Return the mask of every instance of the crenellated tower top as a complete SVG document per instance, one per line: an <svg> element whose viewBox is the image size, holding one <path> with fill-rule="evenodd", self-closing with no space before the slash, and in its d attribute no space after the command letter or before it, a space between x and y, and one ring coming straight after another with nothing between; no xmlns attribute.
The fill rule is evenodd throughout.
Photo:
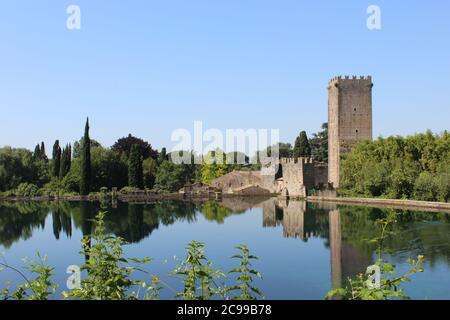
<svg viewBox="0 0 450 320"><path fill-rule="evenodd" d="M351 77L347 75L348 76L341 77L343 76L337 76L331 79L328 84L328 89L332 88L334 86L338 87L341 85L345 86L346 85L354 85L361 86L368 85L373 86L372 80L372 76L360 76L358 77L354 75Z"/></svg>

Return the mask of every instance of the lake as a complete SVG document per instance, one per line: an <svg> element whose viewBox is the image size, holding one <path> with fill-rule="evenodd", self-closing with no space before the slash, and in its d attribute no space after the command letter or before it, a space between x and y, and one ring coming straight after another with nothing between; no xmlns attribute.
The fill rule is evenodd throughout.
<svg viewBox="0 0 450 320"><path fill-rule="evenodd" d="M413 276L412 281L404 285L405 292L414 299L450 299L450 214L408 211L357 206L323 205L270 198L225 198L218 202L202 202L165 201L148 204L132 204L120 202L114 205L86 202L41 203L37 202L0 202L0 252L2 261L19 268L23 265L22 257L34 258L37 252L48 257L48 263L55 268L55 280L62 290L66 290L66 270L69 265L82 265L85 257L80 254L82 236L92 233L92 219L99 210L107 211L105 221L107 232L123 238L130 243L125 248L126 256L141 258L146 256L154 259L147 267L148 271L164 280L171 288L179 289L179 282L168 274L185 255L186 244L193 239L206 243L206 254L215 267L226 271L236 266L237 261L229 258L236 253L235 245L246 244L252 253L260 258L252 266L263 274L263 279L255 282L267 299L322 299L330 288L340 286L348 277L364 271L374 260L374 246L366 241L379 235L379 229L375 222L392 211L397 214L397 222L393 227L395 234L385 241L386 258L397 266L398 272L405 272L408 267L406 260L421 254L426 257L425 272ZM20 279L12 270L2 270L0 274L0 287L4 288L8 281L14 286ZM161 293L161 298L174 298L174 292L167 287Z"/></svg>

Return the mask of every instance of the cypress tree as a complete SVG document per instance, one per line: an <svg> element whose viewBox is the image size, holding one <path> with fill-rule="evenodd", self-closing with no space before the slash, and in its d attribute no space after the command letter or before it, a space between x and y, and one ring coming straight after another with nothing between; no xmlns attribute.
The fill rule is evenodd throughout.
<svg viewBox="0 0 450 320"><path fill-rule="evenodd" d="M65 177L69 172L71 168L71 145L69 144L67 144L63 151L63 155L61 161L61 166L60 177L61 179Z"/></svg>
<svg viewBox="0 0 450 320"><path fill-rule="evenodd" d="M128 182L129 186L142 189L143 187L143 170L141 149L138 144L134 144L131 148L130 155L128 162Z"/></svg>
<svg viewBox="0 0 450 320"><path fill-rule="evenodd" d="M59 140L56 140L53 146L52 159L52 172L54 177L59 177L60 172L61 160L61 149L59 145Z"/></svg>
<svg viewBox="0 0 450 320"><path fill-rule="evenodd" d="M72 156L72 148L70 143L69 143L67 155L67 165L68 163L67 169L67 173L69 172L71 168Z"/></svg>
<svg viewBox="0 0 450 320"><path fill-rule="evenodd" d="M63 179L64 177L64 168L66 160L66 149L67 148L63 147L60 159L60 163L59 174L58 173L59 179Z"/></svg>
<svg viewBox="0 0 450 320"><path fill-rule="evenodd" d="M293 153L294 157L298 158L299 157L310 157L311 155L311 148L305 131L302 131L296 139L295 141Z"/></svg>
<svg viewBox="0 0 450 320"><path fill-rule="evenodd" d="M33 155L33 160L37 160L41 158L40 151L40 146L38 143L35 147Z"/></svg>
<svg viewBox="0 0 450 320"><path fill-rule="evenodd" d="M62 179L66 176L70 169L69 147L67 144L66 146L63 150L61 158L61 163L60 167L59 178Z"/></svg>
<svg viewBox="0 0 450 320"><path fill-rule="evenodd" d="M90 148L89 125L89 120L87 117L83 142L81 153L81 168L80 191L80 195L88 195L90 191L91 185L91 157Z"/></svg>
<svg viewBox="0 0 450 320"><path fill-rule="evenodd" d="M40 153L40 158L44 160L48 160L46 154L45 146L44 142L41 142Z"/></svg>
<svg viewBox="0 0 450 320"><path fill-rule="evenodd" d="M158 163L161 164L162 162L167 160L167 152L165 147L163 147L160 154L159 153Z"/></svg>

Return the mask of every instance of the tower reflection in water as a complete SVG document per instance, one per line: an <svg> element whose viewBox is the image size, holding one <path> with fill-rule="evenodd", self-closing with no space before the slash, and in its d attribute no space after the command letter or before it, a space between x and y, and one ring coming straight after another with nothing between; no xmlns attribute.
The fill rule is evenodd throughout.
<svg viewBox="0 0 450 320"><path fill-rule="evenodd" d="M314 237L325 239L325 245L330 248L331 282L333 288L343 287L345 279L358 273L363 272L371 262L372 258L370 253L362 252L349 243L343 241L342 236L341 213L335 204L329 203L314 205L309 204L303 201L291 201L283 199L269 199L262 204L263 212L263 227L276 227L281 225L283 229L283 236L287 238L298 238L305 242Z"/></svg>

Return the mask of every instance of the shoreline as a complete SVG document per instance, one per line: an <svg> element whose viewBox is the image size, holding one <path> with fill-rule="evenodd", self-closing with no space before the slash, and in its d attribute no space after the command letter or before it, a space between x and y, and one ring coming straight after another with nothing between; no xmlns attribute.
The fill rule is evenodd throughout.
<svg viewBox="0 0 450 320"><path fill-rule="evenodd" d="M147 202L167 200L193 201L197 200L209 201L219 201L224 198L266 198L277 197L277 194L256 194L252 195L238 194L221 194L218 196L214 194L207 194L189 195L177 193L152 193L148 194L128 194L118 195L114 198L110 195L105 196L101 195L82 196L78 195L54 196L37 196L33 197L27 196L18 196L0 197L0 202L4 201L7 202L51 202L66 201L70 202L85 201L97 202L106 201L137 202Z"/></svg>
<svg viewBox="0 0 450 320"><path fill-rule="evenodd" d="M306 198L306 201L314 203L328 202L329 203L342 204L362 206L377 207L391 208L398 209L408 209L424 211L429 212L443 212L450 213L450 203L444 202L434 202L413 200L393 199L371 198L335 197L328 197L310 196Z"/></svg>
<svg viewBox="0 0 450 320"><path fill-rule="evenodd" d="M428 212L443 212L450 213L450 203L442 202L434 202L413 200L395 199L368 198L348 197L335 197L309 196L305 198L292 198L288 201L304 201L312 203L327 203L362 206L411 210L418 210ZM167 193L163 194L138 194L118 195L114 200L123 202L146 203L150 203L156 201L170 200L189 201L219 201L224 198L265 198L276 197L283 198L279 195L275 194L253 195L231 194L223 194L219 197L204 195L189 196L177 193ZM58 197L52 196L24 197L0 197L0 202L51 202L66 201L70 202L85 201L95 202L108 201L112 200L112 196L74 196L62 196Z"/></svg>

